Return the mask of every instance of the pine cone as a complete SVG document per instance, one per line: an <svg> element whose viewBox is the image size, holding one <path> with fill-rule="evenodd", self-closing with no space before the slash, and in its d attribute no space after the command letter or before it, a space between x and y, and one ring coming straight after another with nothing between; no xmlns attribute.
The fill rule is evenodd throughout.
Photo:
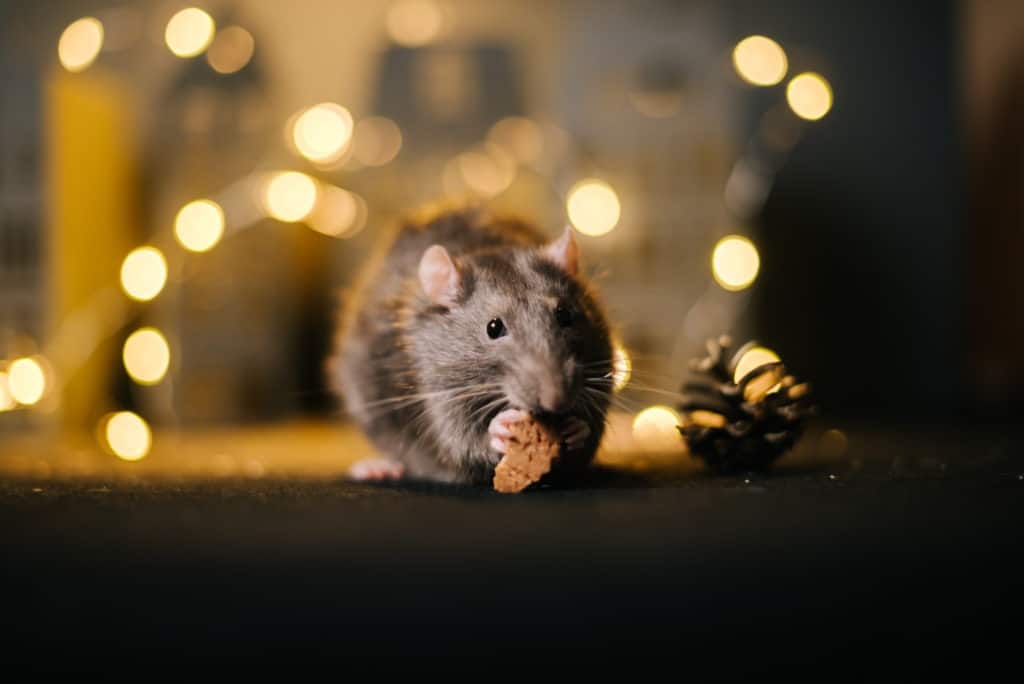
<svg viewBox="0 0 1024 684"><path fill-rule="evenodd" d="M810 386L787 374L782 361L763 363L749 370L734 383L735 368L745 354L759 345L752 340L730 354L731 340L727 335L707 341L708 356L690 361L694 376L681 388L686 399L679 407L683 424L678 427L692 455L701 459L716 473L730 473L765 470L796 442L801 432L805 418L817 412L810 399Z"/></svg>

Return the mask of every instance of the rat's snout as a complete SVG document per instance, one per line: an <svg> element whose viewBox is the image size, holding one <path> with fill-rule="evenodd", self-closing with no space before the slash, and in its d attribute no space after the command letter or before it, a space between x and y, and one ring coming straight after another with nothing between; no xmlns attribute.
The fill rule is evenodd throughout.
<svg viewBox="0 0 1024 684"><path fill-rule="evenodd" d="M539 383L536 409L538 413L542 413L559 414L564 412L567 407L567 403L565 399L564 383L559 380L554 380L546 378Z"/></svg>

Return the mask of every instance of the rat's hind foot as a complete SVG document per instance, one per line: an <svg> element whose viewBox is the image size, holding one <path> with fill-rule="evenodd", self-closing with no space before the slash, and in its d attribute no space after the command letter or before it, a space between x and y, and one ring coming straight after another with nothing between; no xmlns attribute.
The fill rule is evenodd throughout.
<svg viewBox="0 0 1024 684"><path fill-rule="evenodd" d="M401 479L405 473L405 466L401 462L386 458L369 458L356 462L348 471L348 478L359 481L380 481Z"/></svg>
<svg viewBox="0 0 1024 684"><path fill-rule="evenodd" d="M490 435L490 447L499 453L504 454L508 452L508 444L512 434L510 430L511 425L529 418L529 414L523 411L514 409L508 409L497 414L492 420L489 426L488 431Z"/></svg>

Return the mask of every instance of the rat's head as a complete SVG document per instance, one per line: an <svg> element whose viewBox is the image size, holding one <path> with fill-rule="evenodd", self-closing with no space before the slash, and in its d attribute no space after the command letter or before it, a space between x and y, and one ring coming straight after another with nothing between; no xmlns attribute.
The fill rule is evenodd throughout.
<svg viewBox="0 0 1024 684"><path fill-rule="evenodd" d="M419 376L432 389L480 388L474 400L462 402L475 423L483 425L500 410L511 407L554 418L571 413L602 419L608 403L602 396L602 381L610 373L612 353L608 325L600 308L579 278L578 247L568 227L560 238L544 246L483 250L455 258L437 244L425 250L419 264L419 284L429 303L420 313L419 330L423 333L414 346Z"/></svg>

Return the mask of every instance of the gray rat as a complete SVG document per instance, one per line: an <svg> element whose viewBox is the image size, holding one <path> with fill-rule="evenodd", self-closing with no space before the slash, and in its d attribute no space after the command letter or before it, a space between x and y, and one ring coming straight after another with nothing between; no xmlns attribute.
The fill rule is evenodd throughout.
<svg viewBox="0 0 1024 684"><path fill-rule="evenodd" d="M580 274L577 244L568 226L557 240L547 241L536 228L518 219L496 219L480 208L461 208L402 223L365 270L351 300L346 303L329 370L333 387L343 396L345 406L384 457L359 461L348 473L355 479L412 478L475 484L488 483L510 442L509 424L530 416L548 425L563 443L550 478L557 479L577 472L591 461L603 434L612 384L612 345L609 324L595 296Z"/></svg>

